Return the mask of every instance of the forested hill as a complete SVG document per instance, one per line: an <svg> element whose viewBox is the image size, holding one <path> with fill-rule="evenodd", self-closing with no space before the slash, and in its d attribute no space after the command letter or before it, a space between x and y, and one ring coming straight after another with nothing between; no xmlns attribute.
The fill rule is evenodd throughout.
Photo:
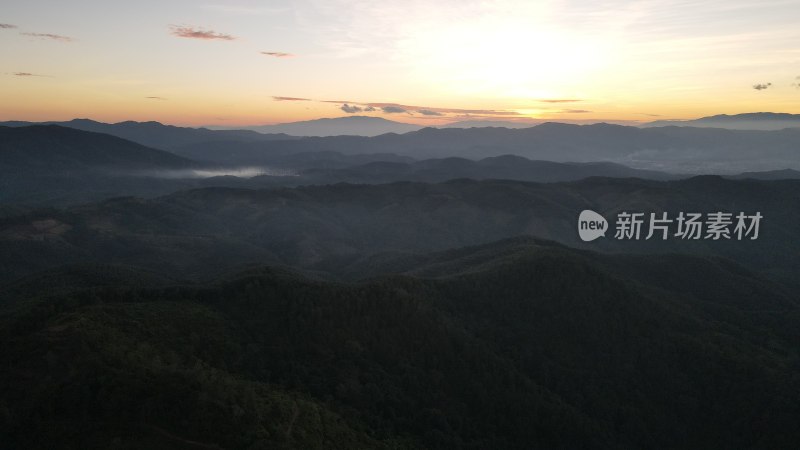
<svg viewBox="0 0 800 450"><path fill-rule="evenodd" d="M264 134L248 130L212 130L204 128L195 128L167 125L152 121L146 122L127 121L116 123L105 123L87 119L74 119L69 121L57 122L24 122L20 121L0 122L0 126L15 127L25 127L35 125L51 125L90 132L107 134L124 139L133 141L146 146L164 150L170 150L182 146L202 143L231 141L244 142L254 142L274 139L289 140L294 138L284 134Z"/></svg>
<svg viewBox="0 0 800 450"><path fill-rule="evenodd" d="M186 283L119 266L80 266L28 278L4 287L0 329L0 432L9 448L51 449L152 448L301 449L404 448L477 449L791 448L799 438L800 384L796 351L800 342L797 300L772 283L736 265L712 259L663 257L643 258L579 252L549 242L525 239L421 258L421 271L438 266L437 278L382 276L357 284L317 281L277 269L254 269L210 283Z"/></svg>
<svg viewBox="0 0 800 450"><path fill-rule="evenodd" d="M692 179L663 182L634 179L593 178L569 183L544 184L493 180L482 181L458 180L437 184L397 183L382 185L358 185L344 184L265 190L214 188L185 191L155 199L119 198L62 210L43 209L0 219L0 280L8 280L61 264L114 262L139 266L183 277L207 278L251 264L280 264L347 277L377 254L402 255L477 245L520 235L537 236L588 249L632 253L679 253L722 256L786 282L796 282L800 267L800 242L796 237L800 214L800 182L793 180L777 181L729 180L717 177L697 177ZM612 221L622 211L649 213L668 212L673 220L679 212L761 213L764 219L758 240L660 239L618 240L610 236L585 244L577 236L577 217L584 208L597 211Z"/></svg>
<svg viewBox="0 0 800 450"><path fill-rule="evenodd" d="M188 168L194 163L190 160L161 150L149 148L139 144L116 137L104 134L78 130L54 125L39 125L23 127L0 127L0 171L15 169L28 171L30 175L38 175L44 172L61 172L68 170L95 168L126 170Z"/></svg>

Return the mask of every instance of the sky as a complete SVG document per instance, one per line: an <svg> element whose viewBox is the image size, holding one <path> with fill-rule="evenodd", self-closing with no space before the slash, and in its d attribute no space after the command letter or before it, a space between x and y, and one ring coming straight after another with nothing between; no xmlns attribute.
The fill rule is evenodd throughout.
<svg viewBox="0 0 800 450"><path fill-rule="evenodd" d="M800 113L800 0L654 0L632 1L603 0L393 1L368 0L230 1L62 1L19 0L3 2L0 18L0 120L67 120L80 117L108 122L153 120L176 125L257 125L353 115L368 115L409 123L436 125L463 120L559 121L627 123L762 111Z"/></svg>

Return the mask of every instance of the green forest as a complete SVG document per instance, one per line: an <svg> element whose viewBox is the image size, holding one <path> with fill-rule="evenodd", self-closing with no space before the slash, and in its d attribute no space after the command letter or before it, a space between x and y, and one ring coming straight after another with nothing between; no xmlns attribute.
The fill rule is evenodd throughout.
<svg viewBox="0 0 800 450"><path fill-rule="evenodd" d="M210 281L184 281L125 266L77 265L32 275L4 286L1 293L0 431L4 448L125 449L358 449L452 449L791 448L800 438L799 326L798 301L781 286L727 261L707 257L666 256L662 259L576 251L548 241L517 239L421 258L416 265L417 274L384 275L357 282L339 282L277 268L254 268ZM648 276L660 269L662 283Z"/></svg>

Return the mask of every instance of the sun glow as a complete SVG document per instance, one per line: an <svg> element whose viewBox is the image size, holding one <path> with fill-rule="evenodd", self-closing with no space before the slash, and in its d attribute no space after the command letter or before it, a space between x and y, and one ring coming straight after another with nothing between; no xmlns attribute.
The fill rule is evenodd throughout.
<svg viewBox="0 0 800 450"><path fill-rule="evenodd" d="M75 8L70 1L32 0L4 4L0 41L0 99L0 117L9 120L66 120L82 116L104 121L153 120L182 125L260 125L354 114L342 108L347 103L361 104L359 113L427 125L483 116L505 120L516 116L558 120L647 121L654 117L683 119L706 115L760 111L800 112L800 69L796 41L800 10L792 0L633 1L545 0L379 0L271 0L268 8L246 0L202 6L188 1L158 2L148 0L122 5L112 2L76 2L88 6ZM404 113L375 107L367 110L366 104L421 105ZM297 101L276 101L289 96Z"/></svg>
<svg viewBox="0 0 800 450"><path fill-rule="evenodd" d="M572 34L545 25L522 21L477 21L462 22L418 33L401 43L404 55L414 62L414 76L435 85L437 89L460 95L478 95L511 98L543 98L557 96L567 96L581 89L582 84L588 83L594 73L609 63L609 45L602 39Z"/></svg>

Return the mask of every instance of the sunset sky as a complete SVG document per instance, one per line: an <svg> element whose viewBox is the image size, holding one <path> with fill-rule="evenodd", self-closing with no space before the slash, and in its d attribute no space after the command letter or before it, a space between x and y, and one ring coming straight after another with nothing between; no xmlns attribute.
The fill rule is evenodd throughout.
<svg viewBox="0 0 800 450"><path fill-rule="evenodd" d="M415 1L304 0L300 1L44 1L4 1L0 13L0 120L66 120L82 116L103 121L152 120L181 125L255 125L358 114L429 125L468 119L487 120L651 121L761 111L800 113L800 1L681 0Z"/></svg>

